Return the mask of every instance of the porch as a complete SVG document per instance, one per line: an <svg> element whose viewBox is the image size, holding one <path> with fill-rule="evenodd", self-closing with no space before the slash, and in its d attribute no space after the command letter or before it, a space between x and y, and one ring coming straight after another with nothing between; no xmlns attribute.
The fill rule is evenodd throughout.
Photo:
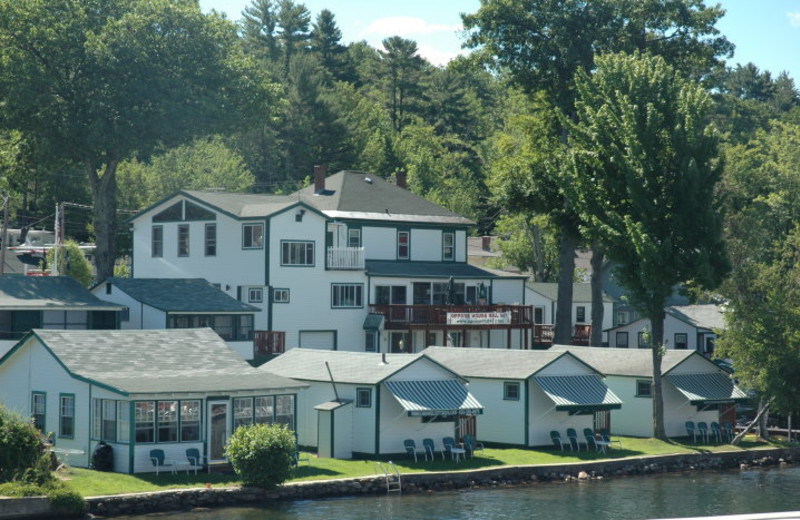
<svg viewBox="0 0 800 520"><path fill-rule="evenodd" d="M365 256L363 247L327 247L326 268L336 270L365 270Z"/></svg>
<svg viewBox="0 0 800 520"><path fill-rule="evenodd" d="M286 331L254 331L254 332L253 341L254 357L271 355L276 354L281 354L285 352L285 341Z"/></svg>
<svg viewBox="0 0 800 520"><path fill-rule="evenodd" d="M533 327L533 345L550 347L554 342L555 328L555 324L535 324ZM574 326L570 344L576 346L588 346L591 335L591 325L579 324Z"/></svg>
<svg viewBox="0 0 800 520"><path fill-rule="evenodd" d="M419 329L433 328L438 329L460 329L464 328L471 329L477 328L484 329L513 329L528 328L533 325L533 310L531 306L517 305L428 305L374 304L369 306L369 314L380 314L384 316L384 327L388 330Z"/></svg>

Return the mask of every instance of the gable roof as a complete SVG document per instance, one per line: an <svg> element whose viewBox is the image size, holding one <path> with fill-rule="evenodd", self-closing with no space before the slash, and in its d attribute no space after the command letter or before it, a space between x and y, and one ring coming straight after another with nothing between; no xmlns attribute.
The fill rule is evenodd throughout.
<svg viewBox="0 0 800 520"><path fill-rule="evenodd" d="M464 377L487 378L527 379L532 376L561 357L571 355L565 352L534 350L480 349L475 348L471 349L448 347L431 346L424 350L424 354Z"/></svg>
<svg viewBox="0 0 800 520"><path fill-rule="evenodd" d="M122 394L190 393L194 392L285 389L293 391L306 385L250 366L215 333L207 329L72 331L36 329L22 340L0 360L1 365L32 337L36 337L73 377L108 388Z"/></svg>
<svg viewBox="0 0 800 520"><path fill-rule="evenodd" d="M726 327L722 308L715 304L702 304L698 305L673 306L665 308L666 313L697 328L712 330L724 330Z"/></svg>
<svg viewBox="0 0 800 520"><path fill-rule="evenodd" d="M558 284L545 282L527 282L526 287L552 301L558 301ZM573 283L573 303L592 303L591 287L591 283ZM615 301L604 292L602 292L603 302L608 303Z"/></svg>
<svg viewBox="0 0 800 520"><path fill-rule="evenodd" d="M569 352L606 375L616 375L640 377L652 377L652 351L648 349L638 349L591 347L578 347L566 345L553 345L549 350L560 352ZM662 359L662 374L665 374L692 355L700 355L691 350L667 350ZM709 362L712 367L718 369L714 364Z"/></svg>
<svg viewBox="0 0 800 520"><path fill-rule="evenodd" d="M384 354L365 352L334 351L303 348L293 348L264 364L258 368L299 380L329 382L332 374L333 380L337 383L364 384L378 384L426 356L422 354ZM459 378L457 374L453 373L454 378ZM329 375L326 362L331 371ZM444 367L448 371L452 370Z"/></svg>
<svg viewBox="0 0 800 520"><path fill-rule="evenodd" d="M474 222L394 184L390 183L376 175L362 171L344 170L325 178L325 192L315 196L313 184L294 193L300 198L332 218L344 218L364 220L378 220L394 222L421 222L472 226Z"/></svg>
<svg viewBox="0 0 800 520"><path fill-rule="evenodd" d="M64 276L38 276L0 275L0 310L48 310L121 311L126 307L100 300L74 279Z"/></svg>
<svg viewBox="0 0 800 520"><path fill-rule="evenodd" d="M121 278L113 277L108 279L103 283L111 283L136 300L150 306L165 312L209 312L232 313L259 313L260 309L244 303L230 296L216 287L205 279L195 278Z"/></svg>

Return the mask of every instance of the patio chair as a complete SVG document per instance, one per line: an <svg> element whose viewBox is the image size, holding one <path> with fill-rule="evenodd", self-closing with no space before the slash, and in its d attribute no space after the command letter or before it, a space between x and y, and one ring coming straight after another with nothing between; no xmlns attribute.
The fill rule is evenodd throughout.
<svg viewBox="0 0 800 520"><path fill-rule="evenodd" d="M707 443L708 441L708 434L709 436L708 426L706 422L698 422L697 425L697 430L701 437L703 441L703 442Z"/></svg>
<svg viewBox="0 0 800 520"><path fill-rule="evenodd" d="M566 434L571 446L572 451L580 451L580 445L581 443L578 437L576 430L573 428L567 428ZM587 448L588 450L588 445Z"/></svg>
<svg viewBox="0 0 800 520"><path fill-rule="evenodd" d="M722 442L722 434L719 422L710 422L710 434L715 440L715 442L720 443Z"/></svg>
<svg viewBox="0 0 800 520"><path fill-rule="evenodd" d="M584 428L583 431L584 437L586 440L587 450L594 448L595 451L600 451L600 446L597 444L594 430L591 428Z"/></svg>
<svg viewBox="0 0 800 520"><path fill-rule="evenodd" d="M733 425L731 422L727 421L725 422L724 422L722 426L723 432L728 442L732 441L734 437L734 430Z"/></svg>
<svg viewBox="0 0 800 520"><path fill-rule="evenodd" d="M482 443L476 440L474 435L468 434L463 436L463 444L465 449L470 456L474 458L474 452L477 450L483 451L484 447Z"/></svg>
<svg viewBox="0 0 800 520"><path fill-rule="evenodd" d="M159 475L160 470L164 468L169 468L171 473L176 474L176 464L171 460L165 458L165 454L164 450L160 449L152 449L149 454L151 462L156 470L156 474Z"/></svg>
<svg viewBox="0 0 800 520"><path fill-rule="evenodd" d="M426 458L426 460L429 455L432 462L435 458L435 444L433 439L428 438L424 438L422 442L423 447ZM442 456L444 461L445 456L444 452L442 450Z"/></svg>
<svg viewBox="0 0 800 520"><path fill-rule="evenodd" d="M602 440L609 443L609 447L613 447L613 443L617 443L619 449L622 449L621 439L612 440L609 430L605 428L601 428L599 432L600 436Z"/></svg>
<svg viewBox="0 0 800 520"><path fill-rule="evenodd" d="M404 446L407 453L414 458L414 461L417 462L417 450L415 441L412 439L405 439L404 442Z"/></svg>
<svg viewBox="0 0 800 520"><path fill-rule="evenodd" d="M687 437L691 437L693 442L696 442L697 435L698 431L696 430L695 425L693 421L687 421L685 422L685 426L687 433Z"/></svg>
<svg viewBox="0 0 800 520"><path fill-rule="evenodd" d="M200 454L199 448L189 448L185 450L187 460L189 465L187 469L187 475L193 468L195 476L198 469L208 468L208 472L210 473L210 467L207 463L207 458Z"/></svg>
<svg viewBox="0 0 800 520"><path fill-rule="evenodd" d="M443 449L443 454L449 454L454 459L453 449L455 448L455 439L452 437L445 437L442 439Z"/></svg>
<svg viewBox="0 0 800 520"><path fill-rule="evenodd" d="M550 436L555 448L557 448L563 452L565 444L563 443L559 432L555 430L550 431ZM567 444L570 448L571 450L571 445Z"/></svg>

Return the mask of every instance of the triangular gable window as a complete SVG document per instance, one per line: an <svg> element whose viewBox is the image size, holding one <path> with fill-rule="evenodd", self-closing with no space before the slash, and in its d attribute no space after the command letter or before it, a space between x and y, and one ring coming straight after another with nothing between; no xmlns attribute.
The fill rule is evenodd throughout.
<svg viewBox="0 0 800 520"><path fill-rule="evenodd" d="M216 220L216 214L209 210L187 201L185 203L185 220L189 221L208 220Z"/></svg>
<svg viewBox="0 0 800 520"><path fill-rule="evenodd" d="M179 221L183 220L183 201L180 201L159 213L154 216L153 219L154 222L160 222Z"/></svg>

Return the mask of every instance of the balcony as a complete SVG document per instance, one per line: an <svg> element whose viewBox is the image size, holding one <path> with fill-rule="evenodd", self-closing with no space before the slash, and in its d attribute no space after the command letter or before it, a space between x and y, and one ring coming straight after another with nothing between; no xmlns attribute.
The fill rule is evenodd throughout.
<svg viewBox="0 0 800 520"><path fill-rule="evenodd" d="M552 345L554 341L555 329L555 325L551 324L537 324L533 326L533 343L541 345ZM574 326L574 328L570 343L571 345L580 346L588 346L591 334L591 325L580 324Z"/></svg>
<svg viewBox="0 0 800 520"><path fill-rule="evenodd" d="M280 354L285 352L285 331L254 331L254 356L264 356L276 354Z"/></svg>
<svg viewBox="0 0 800 520"><path fill-rule="evenodd" d="M533 310L531 306L517 305L479 305L457 306L433 305L370 305L369 310L370 314L382 314L385 320L384 327L390 329L495 329L528 328L533 325Z"/></svg>
<svg viewBox="0 0 800 520"><path fill-rule="evenodd" d="M327 259L326 268L334 270L362 270L365 268L364 251L364 247L327 247Z"/></svg>

